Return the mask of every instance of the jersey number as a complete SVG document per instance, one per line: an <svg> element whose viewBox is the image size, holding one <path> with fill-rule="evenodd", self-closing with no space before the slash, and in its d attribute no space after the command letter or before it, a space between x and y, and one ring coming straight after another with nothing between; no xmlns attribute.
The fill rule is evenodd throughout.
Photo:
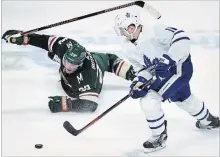
<svg viewBox="0 0 220 157"><path fill-rule="evenodd" d="M79 90L79 91L84 92L91 89L89 85L85 85L84 87L80 87Z"/></svg>

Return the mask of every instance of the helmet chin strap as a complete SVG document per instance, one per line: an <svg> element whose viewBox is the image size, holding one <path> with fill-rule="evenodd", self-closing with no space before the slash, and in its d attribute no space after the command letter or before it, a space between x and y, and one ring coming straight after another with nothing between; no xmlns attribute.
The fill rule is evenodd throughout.
<svg viewBox="0 0 220 157"><path fill-rule="evenodd" d="M138 40L137 39L134 39L130 40L132 43L134 43Z"/></svg>
<svg viewBox="0 0 220 157"><path fill-rule="evenodd" d="M129 35L126 36L127 40L131 40L130 41L134 39L134 34L132 33L126 33Z"/></svg>

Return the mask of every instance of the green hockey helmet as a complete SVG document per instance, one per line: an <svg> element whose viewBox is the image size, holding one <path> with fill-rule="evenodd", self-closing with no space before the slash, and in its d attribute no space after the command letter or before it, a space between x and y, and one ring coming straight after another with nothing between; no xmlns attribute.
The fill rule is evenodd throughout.
<svg viewBox="0 0 220 157"><path fill-rule="evenodd" d="M66 70L67 73L71 73L75 71L79 68L82 67L84 59L86 58L86 49L75 41L73 40L67 39L69 40L65 40L67 41L61 44L64 44L66 51L63 57L63 65L65 66Z"/></svg>

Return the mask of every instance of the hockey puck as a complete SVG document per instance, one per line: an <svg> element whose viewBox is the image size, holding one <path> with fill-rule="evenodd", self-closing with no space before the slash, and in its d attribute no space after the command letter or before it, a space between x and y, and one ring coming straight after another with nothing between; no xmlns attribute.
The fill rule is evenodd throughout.
<svg viewBox="0 0 220 157"><path fill-rule="evenodd" d="M40 149L44 146L41 144L35 144L35 148Z"/></svg>

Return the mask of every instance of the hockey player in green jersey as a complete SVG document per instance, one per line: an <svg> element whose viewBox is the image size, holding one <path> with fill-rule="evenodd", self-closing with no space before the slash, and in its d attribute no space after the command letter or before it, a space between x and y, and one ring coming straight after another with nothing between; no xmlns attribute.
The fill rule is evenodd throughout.
<svg viewBox="0 0 220 157"><path fill-rule="evenodd" d="M104 71L115 73L116 75L128 80L132 80L135 76L132 66L115 55L113 54L107 54L87 51L86 49L75 40L63 37L59 37L48 35L32 34L21 36L21 31L15 30L8 30L3 34L2 39L6 40L6 42L19 45L30 45L38 47L44 49L48 52L48 57L54 61L60 63L60 68L59 70L61 78L61 85L68 96L49 96L50 99L48 103L51 112L55 113L58 112L66 112L70 111L81 112L92 112L96 110L98 105L99 95L102 89Z"/></svg>

